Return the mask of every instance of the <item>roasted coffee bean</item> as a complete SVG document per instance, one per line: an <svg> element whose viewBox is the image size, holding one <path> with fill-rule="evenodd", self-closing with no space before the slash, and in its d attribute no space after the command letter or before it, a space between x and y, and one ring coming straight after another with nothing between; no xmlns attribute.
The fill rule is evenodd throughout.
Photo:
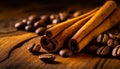
<svg viewBox="0 0 120 69"><path fill-rule="evenodd" d="M41 18L39 19L44 20L48 20L49 19L49 15L43 15L39 17Z"/></svg>
<svg viewBox="0 0 120 69"><path fill-rule="evenodd" d="M40 19L40 17L39 16L34 14L34 15L29 16L28 19L28 20L33 21L41 20Z"/></svg>
<svg viewBox="0 0 120 69"><path fill-rule="evenodd" d="M34 31L34 27L32 25L29 25L25 26L25 31L29 31L30 32Z"/></svg>
<svg viewBox="0 0 120 69"><path fill-rule="evenodd" d="M104 46L100 47L97 51L97 54L101 56L105 56L109 54L110 52L110 47L108 46Z"/></svg>
<svg viewBox="0 0 120 69"><path fill-rule="evenodd" d="M60 21L63 21L67 19L68 15L68 13L66 12L60 12L59 15Z"/></svg>
<svg viewBox="0 0 120 69"><path fill-rule="evenodd" d="M22 22L18 22L15 24L15 28L19 29L20 30L24 30L24 28L26 25L27 24Z"/></svg>
<svg viewBox="0 0 120 69"><path fill-rule="evenodd" d="M51 14L50 16L50 20L52 20L56 18L56 14Z"/></svg>
<svg viewBox="0 0 120 69"><path fill-rule="evenodd" d="M53 19L52 22L52 24L56 24L60 22L60 20L58 19Z"/></svg>
<svg viewBox="0 0 120 69"><path fill-rule="evenodd" d="M27 23L28 19L23 19L22 21L23 23Z"/></svg>
<svg viewBox="0 0 120 69"><path fill-rule="evenodd" d="M83 51L88 53L95 54L96 54L97 50L98 50L99 46L95 45L89 45L86 47L85 48Z"/></svg>
<svg viewBox="0 0 120 69"><path fill-rule="evenodd" d="M73 17L76 17L81 15L82 13L79 9L77 12L76 10L73 14Z"/></svg>
<svg viewBox="0 0 120 69"><path fill-rule="evenodd" d="M46 20L40 20L34 23L34 25L35 28L41 27L45 27L46 26L45 21Z"/></svg>
<svg viewBox="0 0 120 69"><path fill-rule="evenodd" d="M62 49L59 51L59 55L63 57L68 57L73 55L73 52L69 49Z"/></svg>
<svg viewBox="0 0 120 69"><path fill-rule="evenodd" d="M120 34L119 32L116 36L116 39L120 39Z"/></svg>
<svg viewBox="0 0 120 69"><path fill-rule="evenodd" d="M28 20L27 23L27 25L33 25L35 21Z"/></svg>
<svg viewBox="0 0 120 69"><path fill-rule="evenodd" d="M40 56L39 54L39 59L45 62L51 62L55 60L56 56L52 54L41 54Z"/></svg>
<svg viewBox="0 0 120 69"><path fill-rule="evenodd" d="M110 37L106 34L100 34L97 38L97 42L104 44L106 44L109 38Z"/></svg>
<svg viewBox="0 0 120 69"><path fill-rule="evenodd" d="M112 56L118 57L119 55L120 57L120 45L117 45L112 51Z"/></svg>
<svg viewBox="0 0 120 69"><path fill-rule="evenodd" d="M120 45L119 44L116 40L110 39L107 41L107 45L111 47L115 47L116 45Z"/></svg>
<svg viewBox="0 0 120 69"><path fill-rule="evenodd" d="M46 28L44 27L40 27L36 29L35 32L36 33L39 35L41 35L45 34Z"/></svg>
<svg viewBox="0 0 120 69"><path fill-rule="evenodd" d="M113 39L116 39L116 35L114 34L108 33L109 37Z"/></svg>
<svg viewBox="0 0 120 69"><path fill-rule="evenodd" d="M32 53L35 54L40 53L41 46L40 45L35 43L30 43L32 44L28 45L27 49Z"/></svg>

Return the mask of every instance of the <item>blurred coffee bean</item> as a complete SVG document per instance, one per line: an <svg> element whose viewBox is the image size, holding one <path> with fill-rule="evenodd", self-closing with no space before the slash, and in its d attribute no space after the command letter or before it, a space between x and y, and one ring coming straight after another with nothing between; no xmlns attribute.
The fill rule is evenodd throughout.
<svg viewBox="0 0 120 69"><path fill-rule="evenodd" d="M40 18L40 17L36 15L32 15L28 17L27 25L33 25L34 23L35 22L41 19Z"/></svg>
<svg viewBox="0 0 120 69"><path fill-rule="evenodd" d="M48 29L56 25L57 24L50 24L45 27Z"/></svg>
<svg viewBox="0 0 120 69"><path fill-rule="evenodd" d="M116 36L116 39L120 39L120 34L119 32Z"/></svg>
<svg viewBox="0 0 120 69"><path fill-rule="evenodd" d="M27 48L31 53L36 54L40 52L41 46L39 44L31 43L30 46L29 44Z"/></svg>
<svg viewBox="0 0 120 69"><path fill-rule="evenodd" d="M97 42L101 43L102 41L103 35L101 34L97 36Z"/></svg>
<svg viewBox="0 0 120 69"><path fill-rule="evenodd" d="M39 19L41 18L37 15L34 14L30 16L29 15L28 20L33 21L41 20Z"/></svg>
<svg viewBox="0 0 120 69"><path fill-rule="evenodd" d="M107 34L103 34L103 38L102 41L104 44L107 43L107 42L109 38Z"/></svg>
<svg viewBox="0 0 120 69"><path fill-rule="evenodd" d="M68 13L66 12L60 12L59 15L60 21L63 21L67 19L68 17Z"/></svg>
<svg viewBox="0 0 120 69"><path fill-rule="evenodd" d="M99 46L95 45L89 45L86 47L85 48L83 51L88 53L95 54L96 54L97 50L98 50Z"/></svg>
<svg viewBox="0 0 120 69"><path fill-rule="evenodd" d="M118 57L119 55L120 57L120 45L117 45L112 51L112 56Z"/></svg>
<svg viewBox="0 0 120 69"><path fill-rule="evenodd" d="M34 25L35 28L41 27L45 27L46 26L45 21L46 20L40 20L34 23Z"/></svg>
<svg viewBox="0 0 120 69"><path fill-rule="evenodd" d="M41 35L45 34L46 28L44 27L40 27L36 29L35 32L36 33L39 35Z"/></svg>
<svg viewBox="0 0 120 69"><path fill-rule="evenodd" d="M51 62L55 60L56 56L52 54L41 54L40 56L39 54L39 59L45 62Z"/></svg>
<svg viewBox="0 0 120 69"><path fill-rule="evenodd" d="M24 28L26 25L27 24L22 22L18 22L15 24L15 28L19 29L20 30L24 30Z"/></svg>
<svg viewBox="0 0 120 69"><path fill-rule="evenodd" d="M76 17L81 15L82 13L79 9L77 12L76 10L73 14L73 17Z"/></svg>
<svg viewBox="0 0 120 69"><path fill-rule="evenodd" d="M111 47L115 47L116 45L120 45L119 44L116 40L110 39L107 41L107 45Z"/></svg>
<svg viewBox="0 0 120 69"><path fill-rule="evenodd" d="M48 20L49 19L49 15L41 15L40 18L42 20Z"/></svg>
<svg viewBox="0 0 120 69"><path fill-rule="evenodd" d="M97 54L101 56L105 56L109 54L110 52L110 47L108 46L103 46L99 48L98 47Z"/></svg>
<svg viewBox="0 0 120 69"><path fill-rule="evenodd" d="M27 23L28 19L23 19L22 21L23 23Z"/></svg>
<svg viewBox="0 0 120 69"><path fill-rule="evenodd" d="M51 14L50 16L50 20L52 20L56 18L56 14Z"/></svg>
<svg viewBox="0 0 120 69"><path fill-rule="evenodd" d="M59 55L63 57L68 57L73 55L73 52L69 49L62 49L59 51Z"/></svg>
<svg viewBox="0 0 120 69"><path fill-rule="evenodd" d="M60 20L58 19L53 19L52 22L52 24L56 24L60 22Z"/></svg>
<svg viewBox="0 0 120 69"><path fill-rule="evenodd" d="M25 31L29 31L30 32L34 31L34 27L32 25L29 25L25 26Z"/></svg>
<svg viewBox="0 0 120 69"><path fill-rule="evenodd" d="M116 35L114 34L108 33L109 37L113 39L116 39Z"/></svg>

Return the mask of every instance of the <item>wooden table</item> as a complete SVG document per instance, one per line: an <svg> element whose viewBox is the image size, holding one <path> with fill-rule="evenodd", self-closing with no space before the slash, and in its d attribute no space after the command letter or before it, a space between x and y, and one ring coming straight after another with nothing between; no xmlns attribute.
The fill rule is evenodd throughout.
<svg viewBox="0 0 120 69"><path fill-rule="evenodd" d="M1 7L0 5L0 69L57 69L55 68L60 69L120 69L120 60L115 58L106 58L100 57L96 55L93 55L82 52L81 53L68 58L64 58L56 54L57 56L55 60L55 62L49 63L45 63L40 60L39 61L38 55L34 55L30 53L27 49L27 47L30 43L34 42L39 43L39 38L40 40L41 36L39 36L34 33L22 31L19 31L14 28L14 23L21 20L21 19L25 18L31 14L36 13L36 14L40 14L47 13L48 10L49 12L51 8L58 9L56 8L60 8L58 10L64 7L65 8L69 8L67 7L74 8L74 6L79 7L83 10L86 11L91 9L92 8L96 7L98 5L92 5L88 3L84 5L79 5L75 3L68 3L67 6L65 2L64 5L61 6L60 3L48 4L47 2L47 5L39 2L40 3L30 1L28 2L24 2L16 3L16 2L11 4L9 3L3 2L5 3L0 3ZM42 53L46 52L43 49L42 48ZM57 5L58 4L60 5ZM44 11L46 12L43 12Z"/></svg>

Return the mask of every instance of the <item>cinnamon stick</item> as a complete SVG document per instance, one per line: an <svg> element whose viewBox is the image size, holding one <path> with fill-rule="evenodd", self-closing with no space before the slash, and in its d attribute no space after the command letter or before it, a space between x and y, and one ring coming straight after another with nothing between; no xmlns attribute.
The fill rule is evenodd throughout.
<svg viewBox="0 0 120 69"><path fill-rule="evenodd" d="M88 16L78 21L69 27L67 28L62 32L55 37L56 38L50 39L50 38L45 36L43 37L42 38L41 43L43 48L50 52L55 52L61 48L62 48L66 39L67 39L77 32L79 29L80 28L92 17L95 13L93 13Z"/></svg>
<svg viewBox="0 0 120 69"><path fill-rule="evenodd" d="M84 18L89 15L97 11L99 8L96 8L91 11L80 16L76 17L72 19L70 19L61 23L58 24L51 28L46 31L46 36L49 36L47 37L52 38L59 34L59 33L65 29L79 20Z"/></svg>
<svg viewBox="0 0 120 69"><path fill-rule="evenodd" d="M120 22L120 16L119 11L120 13L120 8L117 8L114 13L110 14L112 15L108 17L104 22L91 32L83 39L79 42L77 43L73 40L71 40L70 45L69 47L76 52L80 52L89 42L100 34L108 30Z"/></svg>
<svg viewBox="0 0 120 69"><path fill-rule="evenodd" d="M106 17L107 18L116 8L117 7L115 1L111 0L110 0L106 1L106 2L96 13L83 27L78 30L80 31L77 31L77 32L71 39L69 43L70 47L75 46L74 48L79 45L77 44L89 33L99 25L103 22L103 19L104 21Z"/></svg>

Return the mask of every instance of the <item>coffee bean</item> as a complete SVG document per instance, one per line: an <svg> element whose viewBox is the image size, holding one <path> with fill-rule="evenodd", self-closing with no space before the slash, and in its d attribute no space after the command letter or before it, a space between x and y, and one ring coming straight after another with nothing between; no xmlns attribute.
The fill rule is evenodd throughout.
<svg viewBox="0 0 120 69"><path fill-rule="evenodd" d="M101 33L99 36L98 34L97 41L97 42L101 43L102 41L102 37L103 37Z"/></svg>
<svg viewBox="0 0 120 69"><path fill-rule="evenodd" d="M110 52L110 47L106 46L104 46L100 47L97 51L97 54L101 56L105 56L109 54Z"/></svg>
<svg viewBox="0 0 120 69"><path fill-rule="evenodd" d="M52 20L56 18L56 14L51 14L50 16L50 20Z"/></svg>
<svg viewBox="0 0 120 69"><path fill-rule="evenodd" d="M25 26L25 31L29 31L30 32L34 31L34 27L32 25L29 25Z"/></svg>
<svg viewBox="0 0 120 69"><path fill-rule="evenodd" d="M36 22L35 21L34 26L36 28L41 27L45 27L46 25L44 20L40 20Z"/></svg>
<svg viewBox="0 0 120 69"><path fill-rule="evenodd" d="M103 34L103 38L102 41L104 44L107 43L107 42L109 38L107 34Z"/></svg>
<svg viewBox="0 0 120 69"><path fill-rule="evenodd" d="M40 53L41 46L39 44L31 43L30 46L29 44L27 49L32 53L35 54Z"/></svg>
<svg viewBox="0 0 120 69"><path fill-rule="evenodd" d="M73 55L73 52L69 49L62 49L59 51L59 55L63 57L68 57Z"/></svg>
<svg viewBox="0 0 120 69"><path fill-rule="evenodd" d="M79 9L78 11L76 11L73 13L73 17L76 17L82 14L82 13Z"/></svg>
<svg viewBox="0 0 120 69"><path fill-rule="evenodd" d="M55 61L53 60L57 57L55 55L51 54L41 54L40 56L39 54L39 59L45 62L50 62Z"/></svg>
<svg viewBox="0 0 120 69"><path fill-rule="evenodd" d="M68 13L66 12L61 12L59 13L60 21L63 21L67 19L68 15Z"/></svg>
<svg viewBox="0 0 120 69"><path fill-rule="evenodd" d="M33 21L41 20L39 19L41 18L37 15L34 14L30 16L29 15L28 20Z"/></svg>
<svg viewBox="0 0 120 69"><path fill-rule="evenodd" d="M15 24L15 28L19 29L20 30L24 30L24 28L26 25L27 24L22 22L18 22Z"/></svg>
<svg viewBox="0 0 120 69"><path fill-rule="evenodd" d="M60 20L58 19L53 19L52 22L52 24L56 24L60 22Z"/></svg>
<svg viewBox="0 0 120 69"><path fill-rule="evenodd" d="M116 39L120 39L120 34L119 32L116 36Z"/></svg>
<svg viewBox="0 0 120 69"><path fill-rule="evenodd" d="M114 34L108 33L109 37L113 39L116 39L116 35Z"/></svg>
<svg viewBox="0 0 120 69"><path fill-rule="evenodd" d="M120 57L120 45L117 45L112 51L112 56L118 57L119 55Z"/></svg>
<svg viewBox="0 0 120 69"><path fill-rule="evenodd" d="M39 17L41 18L39 19L44 20L48 20L49 19L49 15L43 15Z"/></svg>
<svg viewBox="0 0 120 69"><path fill-rule="evenodd" d="M83 51L88 53L95 54L96 54L97 50L98 50L99 46L95 45L89 45L86 47L85 48Z"/></svg>
<svg viewBox="0 0 120 69"><path fill-rule="evenodd" d="M41 35L45 34L46 28L44 27L40 27L36 29L35 32L36 33L39 35Z"/></svg>
<svg viewBox="0 0 120 69"><path fill-rule="evenodd" d="M29 20L27 21L27 25L33 25L35 21Z"/></svg>
<svg viewBox="0 0 120 69"><path fill-rule="evenodd" d="M23 23L27 23L28 19L23 19L22 21Z"/></svg>
<svg viewBox="0 0 120 69"><path fill-rule="evenodd" d="M110 39L107 41L107 45L113 48L114 47L119 44L116 40Z"/></svg>

